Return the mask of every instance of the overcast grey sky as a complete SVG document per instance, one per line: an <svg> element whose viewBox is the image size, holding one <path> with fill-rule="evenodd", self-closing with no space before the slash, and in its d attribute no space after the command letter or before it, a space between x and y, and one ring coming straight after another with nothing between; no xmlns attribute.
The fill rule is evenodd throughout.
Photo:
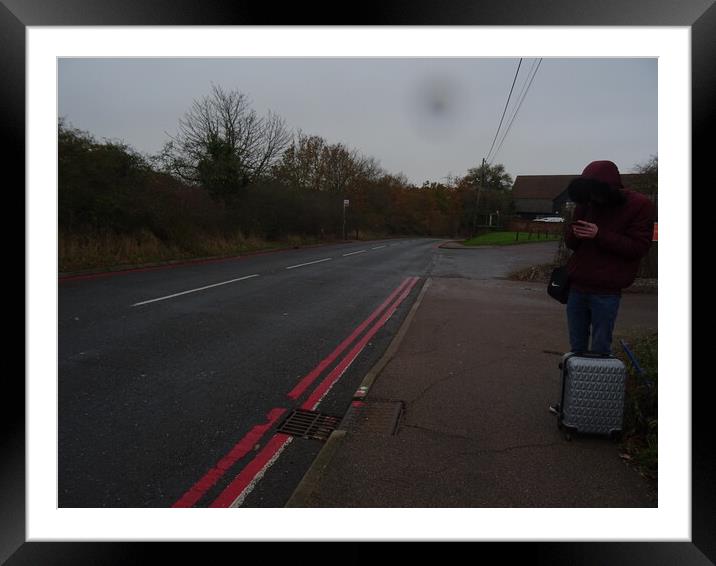
<svg viewBox="0 0 716 566"><path fill-rule="evenodd" d="M462 176L489 154L520 59L510 58L226 58L222 59L140 58L106 59L59 59L58 112L73 126L89 132L99 139L121 140L143 153L158 152L194 99L208 94L212 83L247 94L259 116L270 110L284 118L289 129L323 137L329 143L339 142L377 160L389 173L404 173L411 182L439 181L449 175ZM499 151L490 161L504 164L510 175L541 174L578 174L590 160L612 159L625 174L657 153L657 59L544 58ZM537 59L524 59L514 87L512 100L517 103ZM516 106L511 102L492 153L497 149Z"/></svg>

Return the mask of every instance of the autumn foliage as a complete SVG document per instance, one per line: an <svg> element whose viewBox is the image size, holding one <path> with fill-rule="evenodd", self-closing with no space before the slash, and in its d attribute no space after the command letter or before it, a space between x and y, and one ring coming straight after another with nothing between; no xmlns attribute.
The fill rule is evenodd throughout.
<svg viewBox="0 0 716 566"><path fill-rule="evenodd" d="M215 105L210 97L200 100L181 122L180 132L169 140L160 155L142 155L123 142L95 139L91 134L74 128L60 119L58 131L60 270L92 266L101 263L229 254L250 247L267 247L283 242L308 242L344 238L358 239L394 236L431 236L455 238L473 234L476 224L483 224L488 214L509 213L511 180L500 165L495 186L482 188L478 203L475 197L479 170L469 170L468 175L443 183L411 184L405 176L384 171L377 161L339 143L331 143L318 136L286 133L282 120L274 115L256 117L239 94L214 89ZM232 122L211 121L210 112L223 104L232 104ZM212 126L203 133L197 115ZM344 221L344 199L349 201ZM114 248L135 249L126 253Z"/></svg>

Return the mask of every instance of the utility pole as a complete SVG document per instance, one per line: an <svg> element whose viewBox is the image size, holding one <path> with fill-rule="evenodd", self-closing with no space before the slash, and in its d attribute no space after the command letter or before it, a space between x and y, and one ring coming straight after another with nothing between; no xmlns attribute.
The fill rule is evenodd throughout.
<svg viewBox="0 0 716 566"><path fill-rule="evenodd" d="M482 160L482 167L481 165L482 173L480 183L476 190L476 194L474 211L473 218L473 224L472 235L474 236L476 235L477 213L479 201L480 191L484 183L485 173L485 157Z"/></svg>

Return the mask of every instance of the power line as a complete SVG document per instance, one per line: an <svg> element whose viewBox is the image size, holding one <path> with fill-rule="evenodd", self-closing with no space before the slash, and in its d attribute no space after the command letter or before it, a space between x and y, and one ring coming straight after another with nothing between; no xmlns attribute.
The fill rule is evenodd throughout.
<svg viewBox="0 0 716 566"><path fill-rule="evenodd" d="M523 84L519 95L516 99L515 105L508 122L508 126L503 134L497 147L489 162L491 164L496 157L502 146L509 132L523 102L526 97L529 88L541 62L541 59L534 61Z"/></svg>
<svg viewBox="0 0 716 566"><path fill-rule="evenodd" d="M530 78L536 70L536 66L539 66L540 59L535 59L533 61L529 71L528 70L527 76L523 82L522 87L519 94L516 98L515 106L519 105L519 101L523 99L525 94L526 89L528 86L529 81L530 83ZM512 116L514 115L514 111L511 115Z"/></svg>
<svg viewBox="0 0 716 566"><path fill-rule="evenodd" d="M525 79L522 83L522 86L519 94L513 101L512 108L510 108L510 116L514 116L514 110L518 105L525 91L526 85L528 84L530 77L534 70L538 60L533 60L530 68ZM487 158L488 163L492 163L491 155L489 152ZM507 121L511 123L512 117ZM504 139L505 134L503 133L502 139Z"/></svg>
<svg viewBox="0 0 716 566"><path fill-rule="evenodd" d="M540 58L535 68L528 83L524 83L527 85L525 89L523 89L524 94L523 94L513 115L503 136L497 149L491 158L493 159L497 156L506 138L523 103L535 77L540 66L543 58ZM492 162L490 160L490 165Z"/></svg>
<svg viewBox="0 0 716 566"><path fill-rule="evenodd" d="M521 65L522 61L522 58L520 58L516 72L513 81L507 100L505 107L492 143L487 155L489 156L493 148L501 127L508 106Z"/></svg>

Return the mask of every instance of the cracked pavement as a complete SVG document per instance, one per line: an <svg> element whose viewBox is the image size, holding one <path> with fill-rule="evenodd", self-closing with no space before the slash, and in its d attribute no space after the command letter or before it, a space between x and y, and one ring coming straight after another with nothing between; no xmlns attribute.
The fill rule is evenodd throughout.
<svg viewBox="0 0 716 566"><path fill-rule="evenodd" d="M560 385L557 353L568 350L565 308L548 297L543 284L507 280L494 258L511 267L519 263L511 254L527 252L513 249L491 250L490 280L482 277L476 250L448 250L450 275L459 269L465 278L442 277L439 269L435 270L429 287L396 352L377 377L364 401L391 399L404 401L404 410L395 435L356 431L344 434L314 488L303 500L302 507L657 507L656 493L637 471L620 458L618 444L606 438L577 436L570 442L564 438L547 406L558 399ZM632 329L657 328L657 298L655 294L624 294L614 336ZM533 264L542 263L551 247L534 248Z"/></svg>

